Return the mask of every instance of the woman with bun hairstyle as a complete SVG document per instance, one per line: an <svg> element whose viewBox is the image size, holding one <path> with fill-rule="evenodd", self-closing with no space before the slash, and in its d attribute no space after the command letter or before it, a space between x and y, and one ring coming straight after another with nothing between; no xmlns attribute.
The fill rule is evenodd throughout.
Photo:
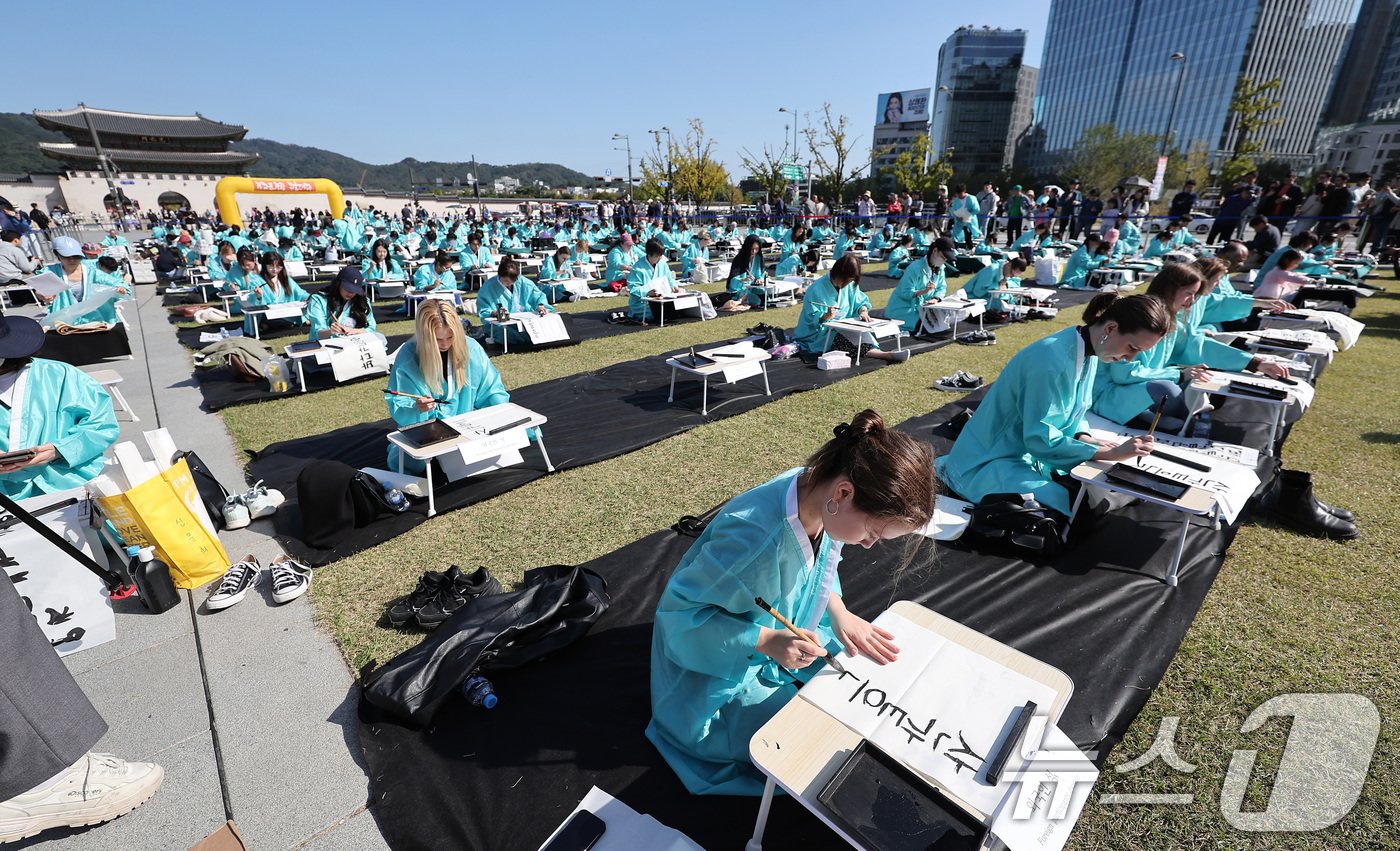
<svg viewBox="0 0 1400 851"><path fill-rule="evenodd" d="M1171 328L1171 316L1159 298L1143 295L1120 297L1114 292L1097 295L1085 309L1083 325L1069 327L1031 344L1012 357L947 454L938 459L939 478L964 499L977 503L990 494L1005 493L1032 494L1039 503L1066 515L1070 514L1070 492L1054 478L1088 460L1121 461L1148 454L1154 448L1151 436L1136 437L1118 445L1103 445L1089 435L1085 416L1090 407L1100 361L1113 362L1130 359L1156 345Z"/></svg>
<svg viewBox="0 0 1400 851"><path fill-rule="evenodd" d="M887 427L878 413L868 409L834 429L834 436L801 466L728 501L684 555L669 580L657 608L652 642L651 683L653 718L645 732L689 790L696 794L760 795L764 776L750 763L750 737L798 692L789 670L805 680L813 663L830 652L862 653L883 665L899 655L890 634L845 609L837 569L843 545L873 546L877 542L907 535L924 526L933 514L936 494L930 445ZM798 625L805 637L800 639L754 603L759 596Z"/></svg>

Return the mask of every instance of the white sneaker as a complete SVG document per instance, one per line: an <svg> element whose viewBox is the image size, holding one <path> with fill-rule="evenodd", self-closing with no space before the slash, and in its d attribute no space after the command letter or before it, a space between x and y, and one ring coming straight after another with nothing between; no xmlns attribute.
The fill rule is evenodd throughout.
<svg viewBox="0 0 1400 851"><path fill-rule="evenodd" d="M214 591L206 601L207 609L213 611L221 610L233 606L244 598L249 590L257 584L261 575L262 567L254 555L250 554L241 561L230 566Z"/></svg>
<svg viewBox="0 0 1400 851"><path fill-rule="evenodd" d="M247 527L250 523L250 513L241 496L229 496L224 504L223 515L226 529L237 529Z"/></svg>
<svg viewBox="0 0 1400 851"><path fill-rule="evenodd" d="M279 490L266 488L260 480L243 495L241 499L249 512L251 519L257 519L273 515L285 500L284 496Z"/></svg>
<svg viewBox="0 0 1400 851"><path fill-rule="evenodd" d="M0 843L13 842L52 828L92 825L111 820L130 812L150 798L161 785L164 775L163 767L153 763L127 762L109 754L88 753L67 770L58 780L0 803Z"/></svg>
<svg viewBox="0 0 1400 851"><path fill-rule="evenodd" d="M272 587L272 597L276 603L283 604L300 597L308 591L312 580L312 569L284 554L276 557L269 565Z"/></svg>

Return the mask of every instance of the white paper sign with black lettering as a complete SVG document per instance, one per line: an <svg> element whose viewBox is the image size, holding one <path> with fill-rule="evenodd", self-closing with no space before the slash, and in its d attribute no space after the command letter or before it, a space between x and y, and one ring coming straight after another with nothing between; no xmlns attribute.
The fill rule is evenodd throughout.
<svg viewBox="0 0 1400 851"><path fill-rule="evenodd" d="M0 564L58 654L66 655L115 640L115 619L104 582L70 555L15 518L0 511ZM20 507L34 514L51 529L77 548L100 563L104 555L100 549L95 550L87 535L89 507L84 488L70 490L17 501Z"/></svg>

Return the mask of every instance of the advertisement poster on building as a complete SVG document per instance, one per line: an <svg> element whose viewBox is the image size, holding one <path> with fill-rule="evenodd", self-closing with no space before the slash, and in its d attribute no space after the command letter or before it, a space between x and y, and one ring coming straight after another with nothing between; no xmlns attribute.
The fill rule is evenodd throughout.
<svg viewBox="0 0 1400 851"><path fill-rule="evenodd" d="M877 103L877 124L894 124L912 122L926 122L930 119L928 114L930 94L930 89L925 88L900 92L884 93L879 96Z"/></svg>

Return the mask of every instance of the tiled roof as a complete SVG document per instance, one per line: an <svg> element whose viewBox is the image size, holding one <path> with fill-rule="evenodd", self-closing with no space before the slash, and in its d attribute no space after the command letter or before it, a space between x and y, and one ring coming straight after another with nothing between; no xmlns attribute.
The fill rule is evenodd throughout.
<svg viewBox="0 0 1400 851"><path fill-rule="evenodd" d="M104 152L116 163L117 167L124 170L141 163L162 164L185 163L224 167L230 167L250 165L260 159L260 155L252 152L230 151L213 152L145 151L104 148ZM48 156L65 161L96 161L97 155L95 148L65 143L39 143L40 150Z"/></svg>
<svg viewBox="0 0 1400 851"><path fill-rule="evenodd" d="M88 132L84 112L91 116L93 124L99 135L106 134L192 138L241 139L247 134L247 127L210 120L201 115L179 116L158 115L81 107L71 109L46 111L34 110L34 116L40 125L50 130Z"/></svg>

